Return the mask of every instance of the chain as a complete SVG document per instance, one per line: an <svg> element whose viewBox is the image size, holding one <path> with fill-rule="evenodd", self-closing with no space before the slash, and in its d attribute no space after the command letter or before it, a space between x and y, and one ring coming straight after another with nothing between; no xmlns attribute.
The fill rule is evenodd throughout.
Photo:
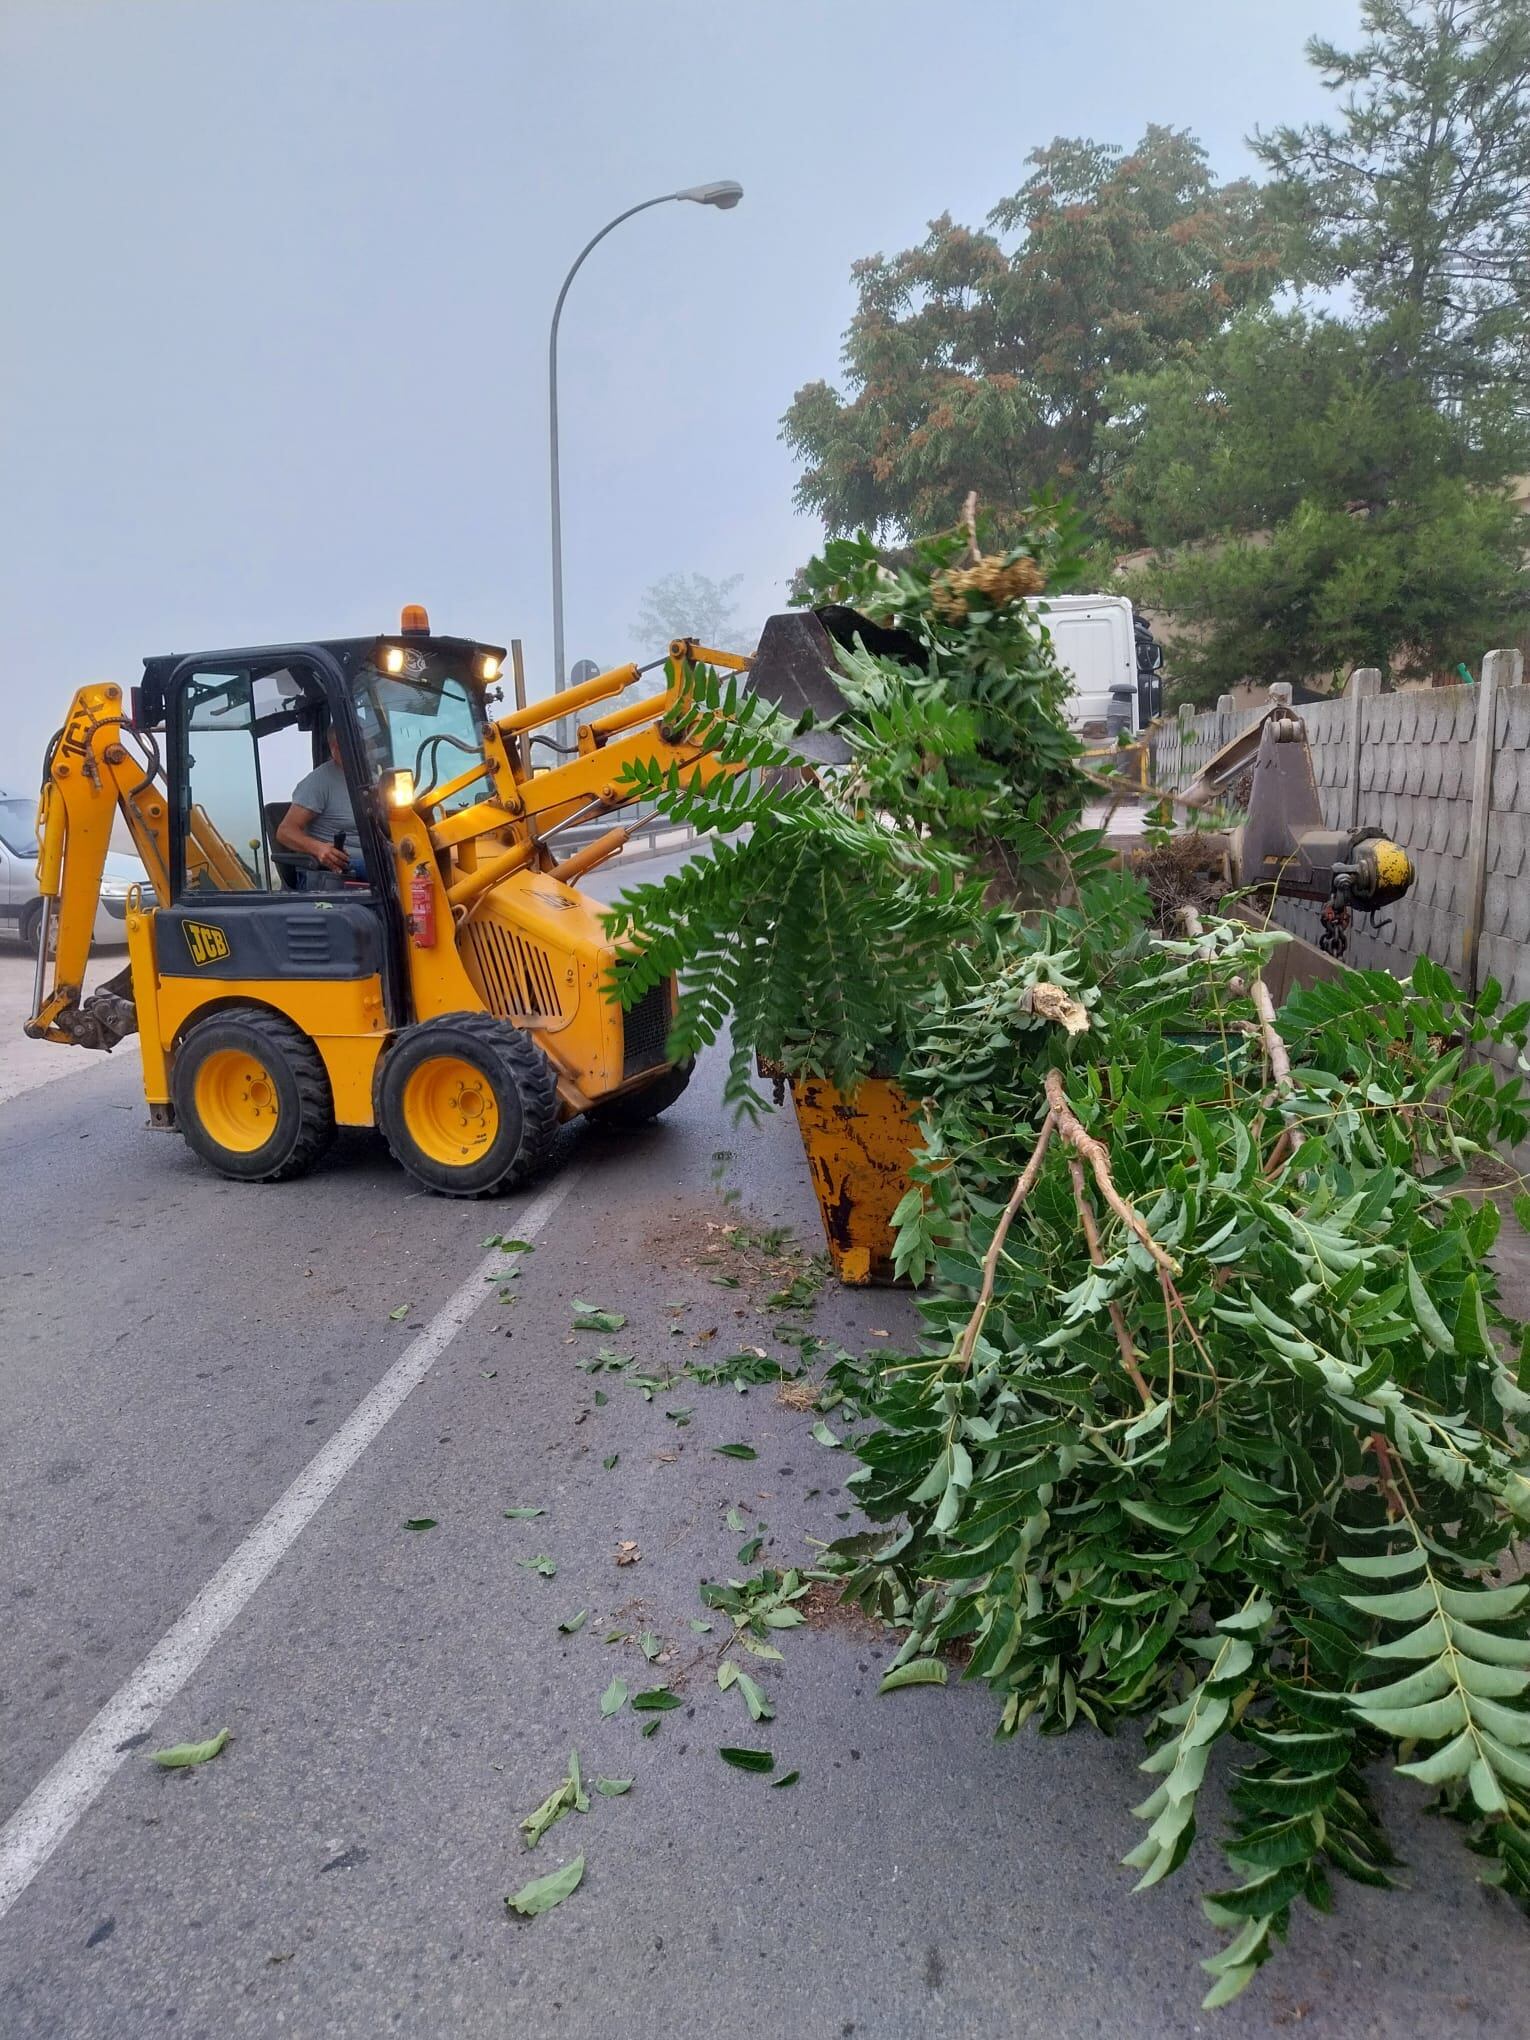
<svg viewBox="0 0 1530 2040"><path fill-rule="evenodd" d="M1321 911L1322 932L1319 939L1319 947L1326 953L1340 960L1346 955L1351 918L1351 911L1346 899L1336 894L1327 901Z"/></svg>

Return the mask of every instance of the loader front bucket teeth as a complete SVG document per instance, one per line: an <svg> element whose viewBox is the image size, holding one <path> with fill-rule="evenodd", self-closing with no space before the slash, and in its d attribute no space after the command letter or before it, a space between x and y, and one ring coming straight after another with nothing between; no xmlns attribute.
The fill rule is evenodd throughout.
<svg viewBox="0 0 1530 2040"><path fill-rule="evenodd" d="M815 726L797 737L795 746L803 755L828 765L849 762L850 747L831 725L850 708L840 686L836 646L852 647L858 638L868 649L921 667L925 662L922 649L911 635L878 624L841 605L819 609L782 612L767 619L750 668L749 687L796 722L811 714Z"/></svg>

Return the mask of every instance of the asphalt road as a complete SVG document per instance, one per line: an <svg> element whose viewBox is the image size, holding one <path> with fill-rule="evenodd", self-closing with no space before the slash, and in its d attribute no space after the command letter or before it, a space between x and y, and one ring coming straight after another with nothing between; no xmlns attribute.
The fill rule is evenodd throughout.
<svg viewBox="0 0 1530 2040"><path fill-rule="evenodd" d="M496 1282L337 1483L0 1920L0 2032L6 2040L436 2035L910 2036L1255 2035L1294 2023L1319 2036L1523 2035L1528 1940L1514 1910L1478 1885L1457 1840L1389 1790L1409 1888L1393 1895L1342 1887L1332 1920L1297 1919L1291 1948L1228 2013L1201 2015L1194 1956L1215 1946L1195 1903L1212 1858L1138 1899L1117 1860L1137 1839L1134 1743L991 1738L997 1708L983 1690L875 1692L888 1641L838 1618L782 1633L783 1662L752 1665L777 1718L753 1725L737 1691L719 1692L698 1582L742 1573L730 1508L764 1541L757 1563L811 1562L812 1540L841 1533L843 1460L772 1393L678 1383L648 1403L628 1379L579 1368L604 1343L659 1374L755 1343L781 1353L769 1273L715 1228L786 1225L814 1247L815 1214L789 1118L740 1132L722 1118L715 1058L660 1127L622 1141L571 1132L554 1185L567 1188L501 1303ZM402 1355L423 1351L441 1312L531 1200L464 1207L416 1195L373 1140L354 1138L303 1183L247 1190L213 1179L173 1137L146 1132L134 1065L87 1062L80 1074L0 1104L0 1553L0 1842L12 1816ZM906 1300L825 1288L809 1322L834 1345L908 1330ZM558 1781L577 1745L585 1775L634 1779L525 1849L518 1825ZM585 1882L559 1909L527 1922L506 1913L505 1894L581 1852ZM603 1719L599 1699L613 1678L682 1695L651 1740L630 1707ZM229 1727L233 1741L203 1769L162 1773L147 1752ZM782 1792L719 1761L721 1744L768 1747L801 1781ZM618 1333L571 1333L573 1297L626 1314Z"/></svg>

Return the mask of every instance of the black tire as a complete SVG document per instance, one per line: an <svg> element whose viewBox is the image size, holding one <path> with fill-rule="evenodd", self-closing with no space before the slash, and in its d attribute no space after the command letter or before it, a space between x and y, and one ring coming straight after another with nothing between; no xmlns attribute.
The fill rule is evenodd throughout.
<svg viewBox="0 0 1530 2040"><path fill-rule="evenodd" d="M22 918L20 936L23 945L32 956L36 957L41 931L44 907L42 900L38 899L29 906ZM58 924L56 914L51 929L49 955L56 954Z"/></svg>
<svg viewBox="0 0 1530 2040"><path fill-rule="evenodd" d="M270 1011L248 1009L216 1014L190 1026L175 1052L171 1085L177 1124L193 1151L225 1177L244 1182L275 1182L304 1174L331 1144L335 1133L333 1099L324 1063L313 1041L291 1022ZM269 1112L272 1128L264 1141L256 1138ZM253 1144L245 1147L232 1137L242 1129Z"/></svg>
<svg viewBox="0 0 1530 2040"><path fill-rule="evenodd" d="M549 1062L529 1035L507 1022L484 1013L466 1012L434 1018L403 1029L381 1061L374 1082L374 1116L396 1160L415 1181L439 1195L487 1197L524 1183L547 1162L559 1121L556 1077Z"/></svg>
<svg viewBox="0 0 1530 2040"><path fill-rule="evenodd" d="M591 1108L587 1116L595 1125L616 1129L635 1129L650 1123L657 1118L685 1092L695 1066L692 1059L660 1072L653 1082L641 1088L609 1099Z"/></svg>

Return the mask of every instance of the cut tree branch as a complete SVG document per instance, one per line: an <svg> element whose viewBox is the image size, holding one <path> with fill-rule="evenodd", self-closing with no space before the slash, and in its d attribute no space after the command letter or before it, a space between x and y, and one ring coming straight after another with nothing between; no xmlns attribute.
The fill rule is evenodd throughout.
<svg viewBox="0 0 1530 2040"><path fill-rule="evenodd" d="M1042 1124L1035 1149L1015 1185L984 1258L979 1296L964 1331L956 1353L956 1364L964 1370L970 1368L973 1351L992 1302L998 1267L1008 1233L1024 1201L1037 1179L1055 1127L1054 1117L1050 1112Z"/></svg>
<svg viewBox="0 0 1530 2040"><path fill-rule="evenodd" d="M1076 1206L1085 1237L1091 1262L1096 1268L1103 1267L1105 1258L1101 1248L1095 1215L1087 1194L1082 1164L1076 1156L1070 1156L1068 1164ZM1153 1396L1141 1372L1137 1354L1118 1301L1110 1299L1107 1306L1125 1370L1136 1388L1145 1408L1152 1408Z"/></svg>
<svg viewBox="0 0 1530 2040"><path fill-rule="evenodd" d="M1145 1248L1159 1267L1174 1275L1180 1273L1180 1264L1158 1244L1135 1209L1116 1189L1111 1175L1107 1150L1099 1140L1089 1134L1077 1117L1068 1100L1061 1070L1054 1068L1047 1072L1045 1088L1058 1133L1089 1164L1100 1193L1109 1207Z"/></svg>

